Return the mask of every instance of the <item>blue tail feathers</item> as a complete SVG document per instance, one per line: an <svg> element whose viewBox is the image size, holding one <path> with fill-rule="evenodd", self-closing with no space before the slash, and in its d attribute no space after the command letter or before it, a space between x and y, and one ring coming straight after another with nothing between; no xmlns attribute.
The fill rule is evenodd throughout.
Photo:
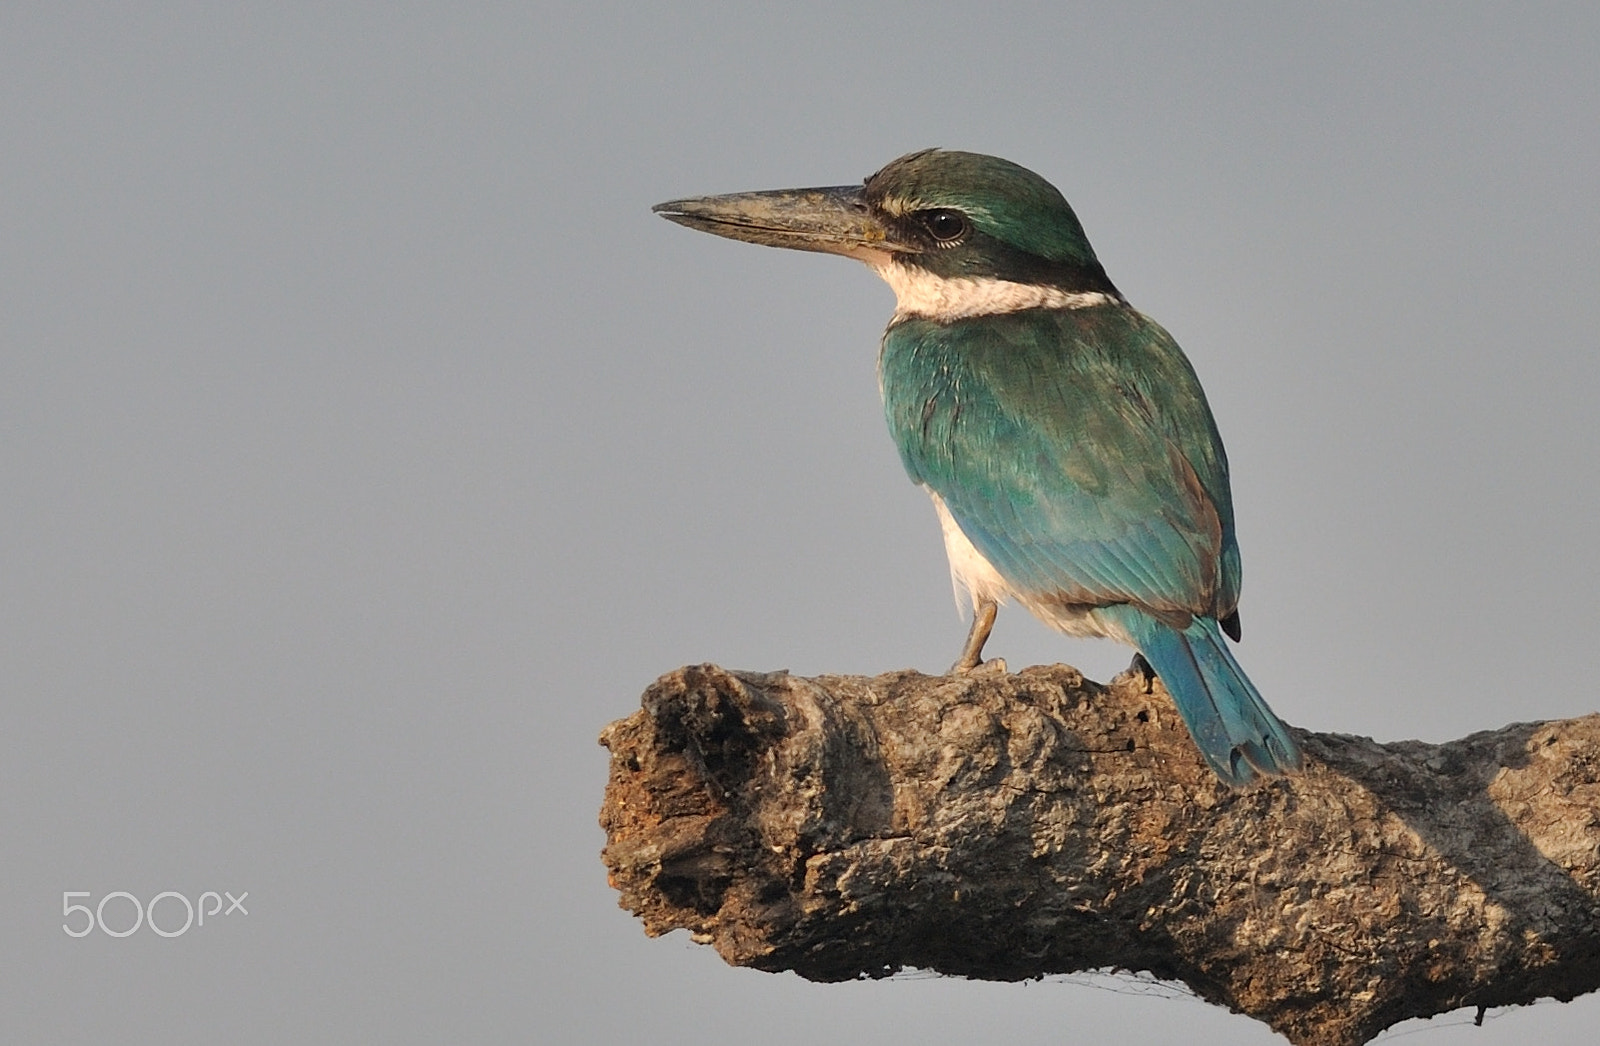
<svg viewBox="0 0 1600 1046"><path fill-rule="evenodd" d="M1236 787L1250 782L1258 774L1274 775L1298 772L1302 767L1301 751L1283 723L1274 715L1229 651L1215 619L1195 617L1182 632L1162 623L1138 608L1126 604L1099 610L1122 626L1170 692L1181 716L1206 761L1225 783Z"/></svg>

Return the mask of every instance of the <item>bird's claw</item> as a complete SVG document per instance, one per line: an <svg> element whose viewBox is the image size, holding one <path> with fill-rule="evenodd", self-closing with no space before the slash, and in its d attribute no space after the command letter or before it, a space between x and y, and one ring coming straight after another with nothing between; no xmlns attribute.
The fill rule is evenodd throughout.
<svg viewBox="0 0 1600 1046"><path fill-rule="evenodd" d="M965 658L952 665L947 674L953 676L963 676L977 674L993 674L1004 675L1008 673L1008 666L1003 658L992 658L986 661L968 662Z"/></svg>
<svg viewBox="0 0 1600 1046"><path fill-rule="evenodd" d="M1142 692L1150 693L1157 675L1154 669L1142 653L1136 652L1129 666L1122 675L1134 679L1139 685Z"/></svg>

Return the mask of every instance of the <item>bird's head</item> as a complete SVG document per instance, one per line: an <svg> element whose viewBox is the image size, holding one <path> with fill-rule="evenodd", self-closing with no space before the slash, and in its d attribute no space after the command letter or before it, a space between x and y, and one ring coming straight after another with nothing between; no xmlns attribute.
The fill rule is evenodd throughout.
<svg viewBox="0 0 1600 1046"><path fill-rule="evenodd" d="M1035 173L1001 158L973 153L932 149L901 156L856 186L767 191L677 200L655 206L654 210L673 222L725 237L772 246L837 254L862 260L881 274L898 293L901 313L945 319L1045 305L1069 307L1122 301L1099 263L1074 212L1059 191Z"/></svg>

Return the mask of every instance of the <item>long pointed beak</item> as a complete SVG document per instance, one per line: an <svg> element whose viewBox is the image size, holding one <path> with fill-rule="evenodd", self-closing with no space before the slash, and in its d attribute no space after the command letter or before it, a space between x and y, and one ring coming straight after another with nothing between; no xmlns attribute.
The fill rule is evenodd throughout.
<svg viewBox="0 0 1600 1046"><path fill-rule="evenodd" d="M677 200L655 205L653 211L678 224L728 238L770 246L843 255L872 264L886 263L892 253L909 249L892 241L892 232L872 216L861 185L742 193Z"/></svg>

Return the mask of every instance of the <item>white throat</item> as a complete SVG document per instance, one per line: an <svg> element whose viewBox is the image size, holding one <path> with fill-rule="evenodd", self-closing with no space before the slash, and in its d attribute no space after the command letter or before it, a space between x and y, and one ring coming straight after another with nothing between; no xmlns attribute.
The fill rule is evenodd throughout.
<svg viewBox="0 0 1600 1046"><path fill-rule="evenodd" d="M976 316L999 314L1041 307L1075 309L1117 304L1120 299L1099 291L1071 292L1048 286L1020 283L985 277L942 277L917 267L890 260L871 267L894 289L897 299L896 320L913 317L945 322Z"/></svg>

